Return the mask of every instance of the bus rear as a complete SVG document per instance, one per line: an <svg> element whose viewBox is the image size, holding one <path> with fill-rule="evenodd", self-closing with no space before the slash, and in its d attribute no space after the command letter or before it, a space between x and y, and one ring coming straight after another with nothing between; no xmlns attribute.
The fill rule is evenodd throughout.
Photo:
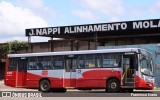
<svg viewBox="0 0 160 100"><path fill-rule="evenodd" d="M28 61L24 60L20 59L22 58L10 57L8 56L6 60L5 76L5 85L15 87L26 87L26 83L27 69L27 65Z"/></svg>

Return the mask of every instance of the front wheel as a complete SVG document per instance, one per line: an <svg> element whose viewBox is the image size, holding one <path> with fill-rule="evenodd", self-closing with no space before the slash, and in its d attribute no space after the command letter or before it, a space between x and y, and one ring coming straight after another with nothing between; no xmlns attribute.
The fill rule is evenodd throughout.
<svg viewBox="0 0 160 100"><path fill-rule="evenodd" d="M120 84L119 80L115 79L113 79L109 80L106 84L106 92L120 92Z"/></svg>
<svg viewBox="0 0 160 100"><path fill-rule="evenodd" d="M47 80L42 80L41 82L40 80L39 89L40 91L45 92L49 92L50 90L50 82Z"/></svg>

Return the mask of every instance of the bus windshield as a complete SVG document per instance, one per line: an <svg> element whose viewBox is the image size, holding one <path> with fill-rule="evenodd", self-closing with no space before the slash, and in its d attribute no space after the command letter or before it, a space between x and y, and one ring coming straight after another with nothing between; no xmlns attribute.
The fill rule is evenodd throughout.
<svg viewBox="0 0 160 100"><path fill-rule="evenodd" d="M140 70L141 68L141 73L149 76L154 76L153 73L153 68L152 59L150 55L151 54L146 53L142 53L140 56L140 68L141 66Z"/></svg>

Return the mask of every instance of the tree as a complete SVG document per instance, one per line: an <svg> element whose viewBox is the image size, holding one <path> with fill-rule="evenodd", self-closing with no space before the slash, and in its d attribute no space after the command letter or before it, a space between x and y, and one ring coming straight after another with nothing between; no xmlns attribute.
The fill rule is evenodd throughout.
<svg viewBox="0 0 160 100"><path fill-rule="evenodd" d="M8 42L3 44L1 48L4 55L10 54L14 54L21 50L28 48L28 43L24 41L20 41L14 40L15 41Z"/></svg>

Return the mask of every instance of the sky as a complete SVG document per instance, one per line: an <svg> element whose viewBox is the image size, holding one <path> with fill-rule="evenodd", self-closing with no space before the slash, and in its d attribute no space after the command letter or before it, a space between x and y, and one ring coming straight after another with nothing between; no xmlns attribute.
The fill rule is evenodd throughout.
<svg viewBox="0 0 160 100"><path fill-rule="evenodd" d="M52 27L60 26L77 25L85 24L104 23L112 22L129 21L137 20L154 19L159 19L160 17L160 0L0 0L0 43L8 42L14 40L27 41L28 38L25 35L25 29L30 28ZM31 38L32 42L42 42L47 41L51 38L39 37L33 37Z"/></svg>

